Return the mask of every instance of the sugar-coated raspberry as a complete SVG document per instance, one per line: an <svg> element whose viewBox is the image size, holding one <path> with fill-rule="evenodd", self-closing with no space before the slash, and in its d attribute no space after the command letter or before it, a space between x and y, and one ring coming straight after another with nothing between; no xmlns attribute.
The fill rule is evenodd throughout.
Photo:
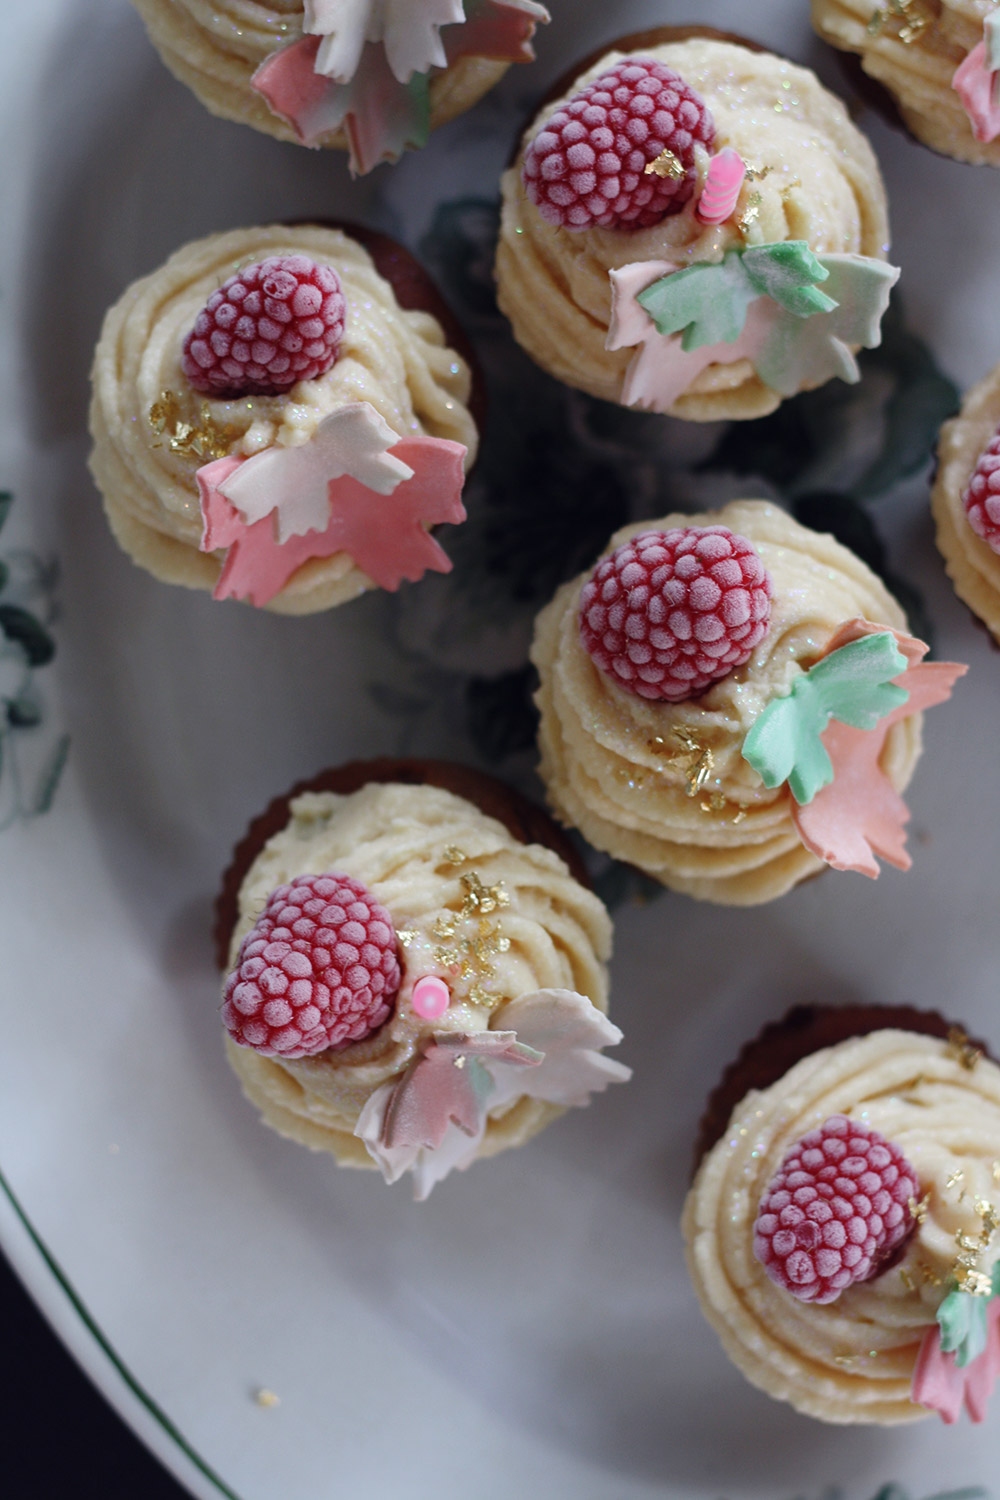
<svg viewBox="0 0 1000 1500"><path fill-rule="evenodd" d="M361 882L343 874L303 875L272 892L265 910L241 944L235 967L227 979L221 1018L235 1041L267 1055L297 1058L364 1039L388 1018L401 981L396 935L390 915Z"/></svg>
<svg viewBox="0 0 1000 1500"><path fill-rule="evenodd" d="M303 254L270 257L238 271L211 295L183 344L182 371L196 391L219 398L280 394L301 381L316 379L334 365L344 333L346 304L339 275L329 266L316 263Z"/></svg>
<svg viewBox="0 0 1000 1500"><path fill-rule="evenodd" d="M695 186L695 143L711 151L715 140L715 123L703 100L671 69L652 59L627 58L601 74L548 119L526 150L523 171L525 190L545 221L574 231L592 227L645 228L680 210L691 197ZM683 176L660 175L644 170L666 151L672 152L683 170Z"/></svg>
<svg viewBox="0 0 1000 1500"><path fill-rule="evenodd" d="M583 644L597 665L625 689L644 698L677 702L695 696L747 660L769 627L771 581L751 542L721 526L643 532L601 562L581 592L580 625Z"/></svg>
<svg viewBox="0 0 1000 1500"><path fill-rule="evenodd" d="M838 1114L801 1138L788 1153L762 1199L754 1229L754 1253L772 1280L802 1301L831 1303L849 1286L876 1276L887 1258L908 1238L916 1224L908 1203L918 1195L916 1172L896 1146L868 1127Z"/></svg>
<svg viewBox="0 0 1000 1500"><path fill-rule="evenodd" d="M975 470L963 496L963 502L971 527L995 552L1000 553L1000 426L979 457Z"/></svg>

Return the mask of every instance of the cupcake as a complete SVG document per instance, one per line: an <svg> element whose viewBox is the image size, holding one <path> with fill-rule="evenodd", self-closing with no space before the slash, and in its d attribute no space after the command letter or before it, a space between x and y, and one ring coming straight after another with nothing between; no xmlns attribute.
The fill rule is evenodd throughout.
<svg viewBox="0 0 1000 1500"><path fill-rule="evenodd" d="M428 527L465 519L460 492L477 448L474 391L462 335L424 272L400 245L371 232L306 224L237 230L191 243L126 290L105 318L92 373L91 466L113 533L131 558L158 578L298 615L326 609L377 585L387 589L451 565Z"/></svg>
<svg viewBox="0 0 1000 1500"><path fill-rule="evenodd" d="M1000 166L1000 107L995 79L1000 66L1000 17L992 0L863 0L812 0L813 27L826 42L858 58L862 71L888 93L903 124L919 141L946 155L967 163Z"/></svg>
<svg viewBox="0 0 1000 1500"><path fill-rule="evenodd" d="M967 393L958 415L943 425L938 443L938 465L931 497L938 546L958 596L1000 642L1000 411L1000 365Z"/></svg>
<svg viewBox="0 0 1000 1500"><path fill-rule="evenodd" d="M348 5L332 0L212 0L133 0L166 67L216 115L250 125L280 139L349 150L352 172L364 173L383 161L396 161L404 149L424 146L431 130L470 109L503 76L511 62L532 61L531 38L538 23L549 20L545 7L530 0L415 0L387 5L370 0Z"/></svg>
<svg viewBox="0 0 1000 1500"><path fill-rule="evenodd" d="M748 1046L712 1095L702 1128L696 1173L682 1216L689 1269L701 1304L728 1355L751 1383L809 1415L833 1423L899 1424L936 1413L953 1423L965 1405L974 1421L981 1421L1000 1365L1000 1068L957 1027L919 1009L799 1007Z"/></svg>
<svg viewBox="0 0 1000 1500"><path fill-rule="evenodd" d="M810 531L770 502L736 500L722 510L631 525L614 534L598 567L563 586L537 619L532 654L539 676L541 774L554 812L603 851L638 867L674 890L723 904L754 905L778 896L827 865L877 876L879 856L906 869L904 790L921 750L921 709L947 698L964 666L920 662L928 648L908 635L903 610L869 568L832 537Z"/></svg>
<svg viewBox="0 0 1000 1500"><path fill-rule="evenodd" d="M452 1170L526 1142L566 1108L630 1074L601 1051L622 1035L606 1018L611 919L585 881L578 858L545 814L490 777L442 762L385 760L353 763L293 789L252 825L227 872L217 910L218 958L227 972L222 1010L229 1060L265 1123L295 1142L330 1153L341 1166L378 1167L389 1183L410 1172L418 1199Z"/></svg>
<svg viewBox="0 0 1000 1500"><path fill-rule="evenodd" d="M503 215L496 267L500 303L520 344L547 372L595 397L696 420L758 417L774 410L783 398L836 377L858 380L854 350L879 343L881 319L898 272L889 265L885 193L875 156L839 101L806 69L720 33L695 28L664 28L629 37L584 66L554 102L547 102L525 134L518 157L502 180Z"/></svg>

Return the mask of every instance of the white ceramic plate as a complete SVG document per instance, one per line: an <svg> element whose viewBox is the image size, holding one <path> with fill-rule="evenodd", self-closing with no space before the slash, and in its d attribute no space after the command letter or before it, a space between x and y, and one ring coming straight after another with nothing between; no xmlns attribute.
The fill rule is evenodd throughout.
<svg viewBox="0 0 1000 1500"><path fill-rule="evenodd" d="M85 468L86 369L103 310L127 283L195 235L257 220L333 215L372 221L417 244L443 198L488 199L525 108L570 59L625 29L693 18L746 31L838 81L837 62L810 37L804 0L682 4L556 0L536 69L514 70L498 92L398 168L350 185L342 157L308 153L211 118L162 68L126 0L37 0L6 15L0 78L6 184L0 264L2 485L15 495L0 541L13 572L7 591L49 622L58 655L35 671L28 696L41 722L3 735L3 823L18 792L27 811L68 732L69 756L48 812L13 818L0 834L3 1047L0 1051L0 1241L61 1336L123 1415L195 1495L249 1500L543 1495L575 1500L818 1500L832 1487L847 1500L867 1500L892 1479L914 1497L988 1484L998 1465L997 1426L847 1432L805 1420L746 1387L701 1319L683 1271L678 1223L693 1128L708 1086L745 1037L797 999L939 1004L1000 1043L996 1012L997 658L952 595L933 547L923 478L895 487L875 508L895 569L922 589L943 654L973 663L951 706L932 715L912 796L915 867L909 875L827 877L760 911L729 912L671 897L619 911L613 997L636 1078L519 1151L448 1182L422 1207L368 1175L342 1172L260 1128L222 1061L208 930L217 875L248 818L291 781L345 757L399 750L471 756L461 717L468 676L504 672L522 662L527 614L491 606L444 644L438 630L457 597L437 578L395 601L374 595L324 617L284 620L153 583L113 547ZM909 324L963 385L995 363L1000 343L994 268L1000 221L994 174L939 159L867 117L888 180ZM648 515L670 474L719 436L668 424L634 423L639 459L575 399L564 408ZM691 502L740 488L716 477L670 481ZM485 312L471 327L495 362L505 338ZM281 1397L270 1409L253 1399L262 1386ZM530 756L503 763L523 780ZM29 557L59 561L58 580ZM549 441L574 449L560 424Z"/></svg>

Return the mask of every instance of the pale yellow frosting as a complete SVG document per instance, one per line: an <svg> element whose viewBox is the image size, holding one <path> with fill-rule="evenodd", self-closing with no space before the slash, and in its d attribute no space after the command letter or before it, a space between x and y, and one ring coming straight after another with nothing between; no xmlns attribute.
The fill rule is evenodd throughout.
<svg viewBox="0 0 1000 1500"><path fill-rule="evenodd" d="M539 672L541 774L553 809L598 848L638 867L675 890L726 905L754 905L772 899L825 866L801 844L792 817L792 797L786 785L769 791L740 753L748 730L771 699L788 694L796 678L817 661L839 626L858 616L895 629L906 628L904 612L869 568L830 536L805 529L776 504L737 500L718 512L673 515L624 527L609 540L604 556L641 531L721 524L752 541L771 576L773 591L770 629L747 662L695 699L680 703L652 702L625 691L598 668L581 643L578 620L580 592L592 569L562 587L537 619L532 657ZM881 766L898 791L907 785L922 747L919 714L890 728ZM710 751L708 771L693 796L694 771Z"/></svg>
<svg viewBox="0 0 1000 1500"><path fill-rule="evenodd" d="M1000 139L984 144L975 140L971 125L952 82L956 68L983 38L983 21L996 8L993 0L908 0L911 20L891 17L869 30L869 24L876 12L890 10L885 0L812 0L812 18L816 31L835 47L858 54L863 70L891 93L911 134L934 149L959 160L975 164L1000 165Z"/></svg>
<svg viewBox="0 0 1000 1500"><path fill-rule="evenodd" d="M278 48L303 37L303 0L168 0L133 0L165 65L215 115L247 124L282 140L298 141L294 131L251 86L251 78L259 66ZM472 107L505 74L509 63L481 57L460 58L446 69L432 71L429 88L432 129L443 124ZM321 137L320 146L348 149L342 129Z"/></svg>
<svg viewBox="0 0 1000 1500"><path fill-rule="evenodd" d="M440 323L427 312L402 310L389 283L378 273L366 249L340 230L311 225L294 227L277 225L231 231L188 244L150 275L132 284L107 314L95 355L90 423L94 444L90 462L115 537L135 561L164 581L212 590L218 579L223 555L199 552L202 523L195 472L204 460L173 451L150 423L150 411L165 391L176 392L189 419L197 424L203 403L218 426L234 430L231 453L251 455L271 445L292 446L305 442L323 416L350 402L369 402L399 437L425 434L466 444L468 468L475 457L478 438L467 404L472 381L467 364L446 342ZM332 265L340 276L347 304L345 335L335 365L317 380L301 382L282 396L203 401L189 386L181 370L182 343L210 294L241 266L270 256L295 253ZM374 585L345 552L305 563L267 607L281 613L304 614L343 603Z"/></svg>
<svg viewBox="0 0 1000 1500"><path fill-rule="evenodd" d="M575 81L563 99L546 104L526 133L519 158L502 180L503 216L496 264L499 300L518 341L541 366L566 383L607 400L618 401L633 349L606 350L611 310L609 271L631 263L662 260L679 263L718 262L729 248L803 238L816 253L857 253L885 260L889 246L886 201L878 165L868 143L849 119L843 104L819 84L813 73L775 56L726 43L699 39L647 48L636 56L652 57L676 70L703 98L716 121L716 149L731 145L759 175L745 183L735 217L751 214L744 235L733 219L713 228L699 224L691 206L651 227L634 231L597 228L576 232L547 224L526 196L521 177L524 148L555 110L625 54L613 50ZM757 417L773 410L781 400L745 362L708 366L670 408L673 415L695 420Z"/></svg>
<svg viewBox="0 0 1000 1500"><path fill-rule="evenodd" d="M303 873L345 873L362 881L390 912L397 932L407 934L400 952L404 978L393 1016L375 1035L344 1050L296 1060L273 1059L227 1040L227 1053L247 1095L271 1127L302 1144L331 1152L342 1165L374 1166L363 1143L352 1134L362 1107L379 1086L400 1076L433 1031L479 1032L489 1028L494 1008L469 998L471 979L455 978L435 956L447 942L433 929L461 909L465 893L461 876L475 873L486 887L503 883L510 902L495 915L510 946L492 956L496 974L485 982L496 999L512 999L547 988L576 990L605 1012L612 923L602 903L572 877L563 861L545 846L521 844L499 823L451 792L429 786L370 784L355 794L309 793L294 800L288 825L267 843L249 870L239 893L240 917L232 939L230 962L274 889ZM522 1096L489 1120L479 1154L485 1156L523 1143L563 1110L548 1102ZM430 1023L415 1014L409 1001L415 982L425 974L441 974L452 989L453 1003L441 1018ZM477 919L461 919L455 938L476 937Z"/></svg>
<svg viewBox="0 0 1000 1500"><path fill-rule="evenodd" d="M811 1416L835 1423L899 1423L929 1415L908 1398L919 1347L942 1299L958 1253L957 1233L979 1239L984 1223L975 1210L976 1199L1000 1206L1000 1068L982 1058L970 1071L943 1041L909 1032L883 1029L818 1052L801 1061L770 1089L750 1092L735 1110L725 1134L703 1160L685 1206L683 1225L689 1268L701 1305L734 1363L753 1384ZM926 1209L899 1263L871 1281L848 1288L836 1301L823 1305L803 1303L771 1281L753 1254L753 1226L762 1196L792 1144L834 1114L847 1114L895 1143L915 1169ZM988 1273L1000 1254L1000 1238L995 1236L980 1265Z"/></svg>
<svg viewBox="0 0 1000 1500"><path fill-rule="evenodd" d="M971 529L962 499L980 455L993 436L1000 421L1000 365L966 394L960 413L941 428L938 447L938 466L930 500L937 527L937 542L957 594L1000 641L1000 556Z"/></svg>

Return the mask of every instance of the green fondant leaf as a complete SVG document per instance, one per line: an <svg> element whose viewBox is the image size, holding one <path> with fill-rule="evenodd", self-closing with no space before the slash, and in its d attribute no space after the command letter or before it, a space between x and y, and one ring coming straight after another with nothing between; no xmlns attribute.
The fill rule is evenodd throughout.
<svg viewBox="0 0 1000 1500"><path fill-rule="evenodd" d="M888 304L889 291L898 277L897 269L872 258L855 255L831 255L818 258L827 271L826 292L835 305L824 317L801 317L789 312L781 305L764 347L752 362L762 381L782 395L792 395L805 387L817 386L835 377L854 384L860 377L852 347L875 347L881 338L881 319Z"/></svg>
<svg viewBox="0 0 1000 1500"><path fill-rule="evenodd" d="M805 241L789 241L747 248L743 253L744 268L750 280L761 295L766 295L796 317L807 318L819 313L831 311L838 305L836 301L816 288L816 282L825 282L830 274Z"/></svg>
<svg viewBox="0 0 1000 1500"><path fill-rule="evenodd" d="M637 295L637 300L652 319L659 333L667 335L683 332L682 347L686 353L703 346L734 342L743 331L749 306L762 294L746 272L744 251L727 252L721 263L695 265L665 276Z"/></svg>
<svg viewBox="0 0 1000 1500"><path fill-rule="evenodd" d="M940 1329L940 1345L943 1352L955 1354L957 1367L964 1368L985 1351L988 1333L987 1312L989 1297L974 1295L956 1288L944 1298L937 1311L937 1319Z"/></svg>
<svg viewBox="0 0 1000 1500"><path fill-rule="evenodd" d="M799 805L810 803L817 792L833 780L833 766L820 738L831 718L866 731L908 700L908 691L892 684L892 679L905 673L907 663L889 631L862 637L832 652L794 682L791 693L770 703L755 721L744 742L742 754L770 789L786 781Z"/></svg>

